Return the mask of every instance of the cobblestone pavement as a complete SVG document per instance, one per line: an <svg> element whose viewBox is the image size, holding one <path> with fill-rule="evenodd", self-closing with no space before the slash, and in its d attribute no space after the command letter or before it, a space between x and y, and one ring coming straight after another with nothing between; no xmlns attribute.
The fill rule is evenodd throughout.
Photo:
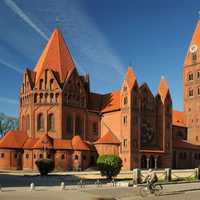
<svg viewBox="0 0 200 200"><path fill-rule="evenodd" d="M64 191L60 191L60 188L55 186L47 187L36 187L36 191L30 191L30 188L26 187L15 187L3 188L3 190L0 194L0 200L45 200L45 199L50 200L108 200L143 200L141 199L156 200L171 200L200 200L200 183L190 183L188 184L183 184L165 185L162 196L156 197L151 195L146 198L139 197L138 188L116 188L109 187L77 188L72 189L68 187Z"/></svg>

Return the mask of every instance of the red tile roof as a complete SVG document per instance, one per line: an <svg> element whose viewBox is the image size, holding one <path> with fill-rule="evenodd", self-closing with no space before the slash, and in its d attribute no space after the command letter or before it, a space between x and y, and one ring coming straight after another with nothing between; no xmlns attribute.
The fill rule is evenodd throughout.
<svg viewBox="0 0 200 200"><path fill-rule="evenodd" d="M34 70L36 73L36 80L37 82L39 78L44 69L50 69L59 73L59 77L61 82L64 82L69 72L73 70L75 67L74 63L67 46L61 33L59 29L55 29L52 34L47 44L36 65Z"/></svg>
<svg viewBox="0 0 200 200"><path fill-rule="evenodd" d="M58 149L62 150L67 149L72 149L72 145L71 140L58 139L54 139L54 145L53 143L54 149Z"/></svg>
<svg viewBox="0 0 200 200"><path fill-rule="evenodd" d="M173 147L177 149L196 149L200 150L200 145L196 145L188 142L184 140L177 140L173 141Z"/></svg>
<svg viewBox="0 0 200 200"><path fill-rule="evenodd" d="M28 138L24 144L23 147L25 149L32 149L38 140L39 139L32 138Z"/></svg>
<svg viewBox="0 0 200 200"><path fill-rule="evenodd" d="M89 146L82 140L80 136L76 135L78 136L74 136L72 139L72 148L75 150L90 150Z"/></svg>
<svg viewBox="0 0 200 200"><path fill-rule="evenodd" d="M33 148L38 148L43 149L46 145L46 148L53 148L53 138L52 138L47 134L45 134L41 136L34 145Z"/></svg>
<svg viewBox="0 0 200 200"><path fill-rule="evenodd" d="M174 126L179 126L186 127L186 117L184 112L180 112L180 111L173 110L172 117L172 121Z"/></svg>
<svg viewBox="0 0 200 200"><path fill-rule="evenodd" d="M7 132L5 136L0 140L0 148L22 148L24 144L28 137L26 133L21 131L12 130L12 131Z"/></svg>
<svg viewBox="0 0 200 200"><path fill-rule="evenodd" d="M101 110L102 113L118 110L120 109L120 91L113 91L113 92L103 95L102 105Z"/></svg>
<svg viewBox="0 0 200 200"><path fill-rule="evenodd" d="M98 140L94 143L96 144L120 144L120 142L116 136L110 131L107 133Z"/></svg>

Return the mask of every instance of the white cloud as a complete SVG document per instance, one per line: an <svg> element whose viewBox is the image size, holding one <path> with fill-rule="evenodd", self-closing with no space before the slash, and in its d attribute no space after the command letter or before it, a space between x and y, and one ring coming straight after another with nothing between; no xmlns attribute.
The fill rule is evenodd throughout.
<svg viewBox="0 0 200 200"><path fill-rule="evenodd" d="M31 27L45 39L48 40L48 36L32 21L25 13L21 8L19 8L15 2L11 0L4 0L5 4L17 15L25 22Z"/></svg>
<svg viewBox="0 0 200 200"><path fill-rule="evenodd" d="M49 13L50 11L51 15L53 10L55 16L59 16L61 20L61 29L68 40L70 40L71 46L77 51L77 55L76 60L77 58L78 63L86 63L92 65L88 67L94 67L98 72L98 67L101 66L101 68L107 69L111 68L115 70L119 74L124 76L124 72L123 63L117 55L114 49L110 46L109 42L104 34L92 20L84 10L74 1L68 1L62 2L66 4L58 4L54 1L56 3L50 6L54 8L49 8Z"/></svg>
<svg viewBox="0 0 200 200"><path fill-rule="evenodd" d="M21 74L23 74L23 70L5 61L0 58L0 64L1 64L6 67L16 71Z"/></svg>

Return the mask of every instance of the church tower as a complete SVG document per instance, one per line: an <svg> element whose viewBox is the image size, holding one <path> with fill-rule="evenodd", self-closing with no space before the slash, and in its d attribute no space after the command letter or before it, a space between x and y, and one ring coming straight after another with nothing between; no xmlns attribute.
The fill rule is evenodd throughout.
<svg viewBox="0 0 200 200"><path fill-rule="evenodd" d="M184 63L183 75L184 95L184 111L186 115L186 119L188 128L188 138L189 142L196 144L200 144L200 19L197 24L196 28L193 34L192 39L188 48Z"/></svg>

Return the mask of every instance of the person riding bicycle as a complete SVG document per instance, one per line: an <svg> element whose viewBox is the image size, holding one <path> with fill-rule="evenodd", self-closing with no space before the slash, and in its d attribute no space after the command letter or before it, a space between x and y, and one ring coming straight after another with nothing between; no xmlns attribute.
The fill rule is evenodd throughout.
<svg viewBox="0 0 200 200"><path fill-rule="evenodd" d="M155 172L155 170L154 172L151 168L150 170L149 168L148 173L145 179L145 182L147 182L148 190L149 188L150 192L153 192L153 186L158 180L158 178Z"/></svg>

